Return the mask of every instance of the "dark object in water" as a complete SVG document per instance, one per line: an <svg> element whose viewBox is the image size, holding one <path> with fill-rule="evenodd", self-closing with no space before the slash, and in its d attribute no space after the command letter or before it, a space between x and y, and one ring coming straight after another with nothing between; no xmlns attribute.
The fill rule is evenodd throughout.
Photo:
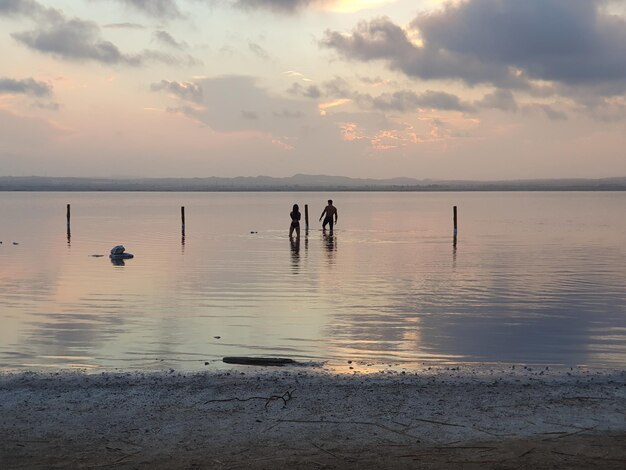
<svg viewBox="0 0 626 470"><path fill-rule="evenodd" d="M135 256L129 253L125 253L125 247L122 245L117 245L111 249L110 258L113 259L120 260L127 259L131 259Z"/></svg>
<svg viewBox="0 0 626 470"><path fill-rule="evenodd" d="M289 364L296 364L296 361L288 358L278 358L256 357L224 357L223 360L224 363L235 364L247 365L270 366L281 366Z"/></svg>

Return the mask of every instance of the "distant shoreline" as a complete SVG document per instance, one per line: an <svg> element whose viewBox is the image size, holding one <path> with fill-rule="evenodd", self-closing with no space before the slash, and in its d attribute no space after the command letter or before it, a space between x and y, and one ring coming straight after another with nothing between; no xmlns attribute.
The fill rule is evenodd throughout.
<svg viewBox="0 0 626 470"><path fill-rule="evenodd" d="M512 192L559 192L570 191L593 192L626 191L626 177L621 177L594 179L558 179L493 181L437 180L419 180L410 178L374 179L361 179L336 176L312 175L296 175L291 177L279 178L261 176L226 178L217 177L197 178L140 178L136 179L43 177L0 177L0 191L5 192L330 192Z"/></svg>
<svg viewBox="0 0 626 470"><path fill-rule="evenodd" d="M275 193L283 192L288 193L302 192L303 193L324 192L345 192L376 193L393 192L400 193L404 192L423 193L433 193L464 192L468 193L487 192L555 192L601 192L605 193L612 192L625 192L626 188L614 189L440 189L436 190L414 189L352 189L330 188L322 188L318 189L212 189L200 190L170 189L0 189L0 193L37 193L60 192L80 192L103 193L120 193L124 192L137 193L161 193L165 192L176 193Z"/></svg>

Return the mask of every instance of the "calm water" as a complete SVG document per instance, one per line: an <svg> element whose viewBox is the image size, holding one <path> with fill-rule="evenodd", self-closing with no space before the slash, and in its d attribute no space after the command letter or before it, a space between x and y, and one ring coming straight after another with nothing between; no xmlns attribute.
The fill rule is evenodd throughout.
<svg viewBox="0 0 626 470"><path fill-rule="evenodd" d="M167 367L201 369L227 355L277 355L301 359L384 363L488 361L626 367L626 193L333 193L340 220L332 239L319 231L317 220L329 195L317 193L0 193L0 368L88 367L134 369ZM287 238L292 203L309 204L312 229L296 247ZM111 247L122 243L136 258L115 266L107 257ZM452 241L452 205L459 206L459 239L455 248ZM66 203L72 203L71 239L68 243L65 220ZM180 205L186 206L186 238L181 240Z"/></svg>

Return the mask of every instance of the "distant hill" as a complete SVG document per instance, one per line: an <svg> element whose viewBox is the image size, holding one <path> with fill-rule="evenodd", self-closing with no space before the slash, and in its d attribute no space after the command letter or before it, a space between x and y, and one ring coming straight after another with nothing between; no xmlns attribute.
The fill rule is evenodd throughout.
<svg viewBox="0 0 626 470"><path fill-rule="evenodd" d="M407 177L386 179L365 179L337 176L297 174L291 177L278 178L265 176L224 178L220 177L192 178L82 178L60 177L0 177L0 191L626 191L626 177L619 177L595 179L557 179L488 181L412 179Z"/></svg>

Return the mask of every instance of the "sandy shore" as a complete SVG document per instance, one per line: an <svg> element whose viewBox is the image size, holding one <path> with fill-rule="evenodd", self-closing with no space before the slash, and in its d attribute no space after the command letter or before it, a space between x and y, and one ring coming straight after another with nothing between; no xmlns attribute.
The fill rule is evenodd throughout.
<svg viewBox="0 0 626 470"><path fill-rule="evenodd" d="M25 372L0 374L0 468L15 468L295 468L624 468L626 464L626 373L621 371L511 367L435 367L403 372L336 374L324 368L260 368L242 367L226 372L181 373L43 373Z"/></svg>

